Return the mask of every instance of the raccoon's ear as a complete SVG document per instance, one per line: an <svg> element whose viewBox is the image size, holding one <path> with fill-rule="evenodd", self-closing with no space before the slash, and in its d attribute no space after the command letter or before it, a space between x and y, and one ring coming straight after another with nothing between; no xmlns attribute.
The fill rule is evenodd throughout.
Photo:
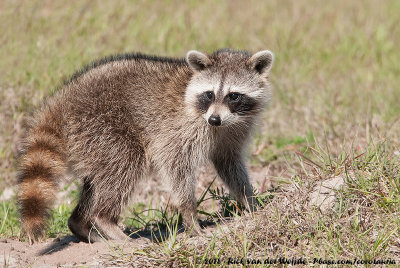
<svg viewBox="0 0 400 268"><path fill-rule="evenodd" d="M248 60L249 65L250 63L251 68L255 69L260 75L268 74L270 70L272 67L274 59L274 56L272 52L268 50L264 50L256 53Z"/></svg>
<svg viewBox="0 0 400 268"><path fill-rule="evenodd" d="M211 61L208 56L200 52L195 50L190 50L192 51L187 52L186 56L186 60L190 67L193 71L201 71L205 69L207 67L211 65Z"/></svg>

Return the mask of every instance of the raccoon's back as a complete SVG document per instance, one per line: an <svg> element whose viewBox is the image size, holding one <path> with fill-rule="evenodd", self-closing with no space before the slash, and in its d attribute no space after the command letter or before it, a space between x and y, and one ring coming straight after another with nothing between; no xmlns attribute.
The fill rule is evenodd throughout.
<svg viewBox="0 0 400 268"><path fill-rule="evenodd" d="M117 131L122 128L128 129L145 129L150 125L159 123L159 119L163 120L181 113L184 106L184 92L191 75L189 68L185 65L142 60L118 61L99 66L78 77L64 87L64 96L66 104L67 125L73 122L83 122L82 127L87 122L93 123L100 122L107 126L113 127Z"/></svg>

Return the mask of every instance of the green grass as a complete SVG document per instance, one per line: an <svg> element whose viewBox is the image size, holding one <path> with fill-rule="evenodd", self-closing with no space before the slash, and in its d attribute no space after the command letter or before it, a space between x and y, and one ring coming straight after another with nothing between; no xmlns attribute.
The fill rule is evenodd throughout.
<svg viewBox="0 0 400 268"><path fill-rule="evenodd" d="M331 259L400 259L398 248L400 221L399 215L400 191L399 153L400 129L400 54L397 47L400 42L400 2L395 0L383 1L372 0L364 1L280 1L173 1L19 1L3 0L0 6L0 191L15 184L17 142L22 132L21 127L24 116L28 113L77 69L94 59L111 54L135 51L153 54L182 57L191 48L210 52L219 48L228 47L253 51L269 49L275 53L276 59L271 76L273 95L271 104L263 119L252 147L249 161L253 167L268 167L268 178L275 182L274 191L262 193L266 201L262 210L252 215L246 214L226 223L223 217L227 211L219 211L219 201L232 212L235 206L220 188L211 187L204 199L213 200L213 210L208 206L199 209L204 217L212 214L217 222L213 237L200 239L196 245L176 233L174 226L180 219L158 203L134 203L124 217L122 222L133 230L159 228L170 229L173 235L138 251L132 250L132 256L139 254L153 265L208 266L204 264L206 258L250 257L261 258L280 256ZM344 188L335 191L337 198L333 208L326 212L307 206L308 194L317 182L334 176L346 178ZM15 200L2 201L0 209L0 237L18 237L20 232ZM63 204L53 210L48 237L54 237L69 233L66 223L73 205ZM124 255L125 262L134 262L133 258ZM76 201L77 192L71 194Z"/></svg>
<svg viewBox="0 0 400 268"><path fill-rule="evenodd" d="M21 233L20 224L18 216L18 211L16 203L16 200L12 199L14 200L4 201L1 203L0 214L0 237L4 237L15 238L20 237L24 240L27 241L25 238L21 237ZM68 219L72 211L73 207L72 205L62 204L52 211L52 214L49 221L47 232L46 234L48 238L53 238L59 236L70 234L67 224Z"/></svg>
<svg viewBox="0 0 400 268"><path fill-rule="evenodd" d="M10 200L12 201L6 201L2 202L0 210L0 216L1 222L0 231L0 235L4 237L13 237L18 236L20 232L18 215L17 214L17 209L15 200Z"/></svg>

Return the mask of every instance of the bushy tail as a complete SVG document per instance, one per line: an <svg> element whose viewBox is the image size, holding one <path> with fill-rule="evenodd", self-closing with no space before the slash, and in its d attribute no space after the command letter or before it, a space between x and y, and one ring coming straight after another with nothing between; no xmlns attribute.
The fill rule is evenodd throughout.
<svg viewBox="0 0 400 268"><path fill-rule="evenodd" d="M18 197L22 227L28 236L31 244L40 238L44 238L45 233L44 231L49 213L55 199L59 180L64 175L66 170L65 157L66 157L64 140L58 129L47 122L43 122L30 129L23 143L19 160L19 179L18 184L19 188Z"/></svg>

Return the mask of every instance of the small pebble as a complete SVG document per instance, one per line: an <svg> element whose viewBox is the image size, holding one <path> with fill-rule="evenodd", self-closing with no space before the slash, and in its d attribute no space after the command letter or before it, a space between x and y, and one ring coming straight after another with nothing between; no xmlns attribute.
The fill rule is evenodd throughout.
<svg viewBox="0 0 400 268"><path fill-rule="evenodd" d="M7 239L0 239L0 242L3 243L7 243Z"/></svg>

